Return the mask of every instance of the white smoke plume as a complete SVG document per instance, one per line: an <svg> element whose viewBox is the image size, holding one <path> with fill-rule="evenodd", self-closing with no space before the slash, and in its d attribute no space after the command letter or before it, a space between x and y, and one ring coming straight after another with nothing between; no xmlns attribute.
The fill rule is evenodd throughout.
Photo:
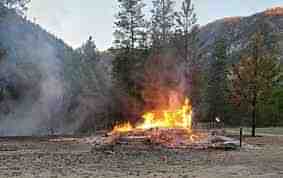
<svg viewBox="0 0 283 178"><path fill-rule="evenodd" d="M54 119L54 115L59 112L62 104L62 99L64 92L63 83L60 78L61 65L59 59L56 58L55 52L52 46L47 43L43 43L41 49L37 49L32 52L33 59L32 62L37 71L39 71L41 76L38 84L36 84L40 90L31 90L31 92L39 92L36 94L33 93L24 97L13 109L13 111L0 122L0 135L10 136L29 135L39 135L54 134L54 132L60 132L60 127L62 127L60 121ZM30 96L32 95L39 95L34 102ZM27 93L30 91L22 91Z"/></svg>

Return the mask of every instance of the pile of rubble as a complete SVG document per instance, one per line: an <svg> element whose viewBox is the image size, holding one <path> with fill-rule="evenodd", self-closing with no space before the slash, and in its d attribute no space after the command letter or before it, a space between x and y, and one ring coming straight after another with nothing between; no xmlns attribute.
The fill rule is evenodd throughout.
<svg viewBox="0 0 283 178"><path fill-rule="evenodd" d="M116 145L127 145L136 147L143 146L159 146L170 149L194 149L198 150L209 149L214 149L233 150L239 148L240 144L238 140L228 137L224 136L224 134L218 134L221 132L211 131L205 131L189 132L185 129L166 129L154 128L156 129L142 130L137 130L121 133L112 133L101 136L98 136L87 141L94 146L94 149L102 149L115 146Z"/></svg>

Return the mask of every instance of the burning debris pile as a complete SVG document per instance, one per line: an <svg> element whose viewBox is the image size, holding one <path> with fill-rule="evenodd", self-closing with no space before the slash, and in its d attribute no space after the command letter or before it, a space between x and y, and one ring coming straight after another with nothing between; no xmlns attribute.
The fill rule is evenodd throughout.
<svg viewBox="0 0 283 178"><path fill-rule="evenodd" d="M133 145L134 147L138 147L138 145L160 146L171 149L184 149L188 148L197 149L206 149L210 147L217 147L228 140L232 141L228 138L220 138L214 134L204 131L193 129L193 109L191 100L188 97L190 88L185 74L186 69L179 67L177 62L169 57L157 57L147 61L149 62L146 68L141 95L143 101L141 111L135 108L125 108L126 118L128 114L128 111L133 112L140 117L134 119L128 118L126 123L119 124L115 125L112 131L106 134L106 136L98 138L93 142L96 148L97 147L120 144L127 145Z"/></svg>
<svg viewBox="0 0 283 178"><path fill-rule="evenodd" d="M215 134L215 131L202 131L188 132L188 130L180 128L154 128L146 130L136 129L130 131L124 132L112 132L103 136L98 136L94 138L88 139L87 143L89 143L93 145L94 150L106 150L109 148L113 149L114 146L119 145L124 145L136 148L151 148L158 147L170 149L186 149L199 150L212 149L233 150L239 148L239 141L232 138L226 137L222 135Z"/></svg>
<svg viewBox="0 0 283 178"><path fill-rule="evenodd" d="M207 137L203 134L194 134L192 131L192 109L191 105L190 100L186 98L183 102L179 102L177 95L171 95L169 107L165 109L156 109L150 112L145 112L142 117L142 122L132 125L129 121L128 123L115 126L113 130L109 135L115 138L118 143L126 144L140 142L145 143L156 144L164 146L170 148L185 147L203 139L200 138Z"/></svg>
<svg viewBox="0 0 283 178"><path fill-rule="evenodd" d="M191 132L190 131L189 133L187 129L177 128L152 128L154 129L143 130L139 130L139 129L128 132L120 133L115 133L114 135L110 135L110 137L114 137L115 139L113 141L119 144L135 144L133 145L142 144L149 144L154 146L154 145L158 146L158 145L162 146L166 148L175 149L179 149L188 148L192 147L200 149L205 149L208 145L206 144L207 142L206 138L209 136L205 133L201 133L195 134Z"/></svg>
<svg viewBox="0 0 283 178"><path fill-rule="evenodd" d="M134 124L132 124L129 122L124 124L116 125L113 130L104 137L96 138L94 142L92 142L96 148L100 148L104 146L114 145L119 144L128 145L132 145L136 147L140 145L160 146L171 149L197 149L220 148L226 149L228 145L233 147L237 145L238 143L232 139L223 136L219 136L213 132L197 131L192 129L192 107L189 99L184 99L184 102L172 102L175 103L180 103L166 109L157 109L150 112L145 112L142 117L142 122ZM171 98L170 101L178 101Z"/></svg>

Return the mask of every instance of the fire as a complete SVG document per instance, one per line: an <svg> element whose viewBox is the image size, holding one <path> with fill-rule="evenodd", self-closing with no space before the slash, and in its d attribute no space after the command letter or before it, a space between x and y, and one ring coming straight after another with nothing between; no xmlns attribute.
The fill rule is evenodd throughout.
<svg viewBox="0 0 283 178"><path fill-rule="evenodd" d="M127 123L115 126L112 132L117 133L122 132L127 132L135 130L135 129L140 130L147 130L157 128L175 129L176 128L185 129L191 132L192 128L192 108L191 103L189 99L185 99L182 105L179 106L178 104L173 105L173 107L170 107L166 109L159 109L149 112L145 112L142 116L142 122L135 125L133 125L129 122Z"/></svg>
<svg viewBox="0 0 283 178"><path fill-rule="evenodd" d="M146 112L142 117L144 121L136 127L136 128L145 130L155 128L184 128L191 129L192 115L192 111L190 103L188 99L186 99L184 105L183 105L175 110L167 110L151 112Z"/></svg>
<svg viewBox="0 0 283 178"><path fill-rule="evenodd" d="M122 132L120 133L132 131L134 128L131 124L132 123L127 122L127 123L119 125L116 125L113 130L112 132L115 132L113 133L118 132Z"/></svg>

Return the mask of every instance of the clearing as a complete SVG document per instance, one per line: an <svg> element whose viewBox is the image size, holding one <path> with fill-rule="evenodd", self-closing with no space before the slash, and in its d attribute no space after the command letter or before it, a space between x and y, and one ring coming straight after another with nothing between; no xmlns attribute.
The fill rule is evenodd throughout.
<svg viewBox="0 0 283 178"><path fill-rule="evenodd" d="M268 136L270 135L255 138L247 137L243 141L251 145L240 150L234 151L212 150L171 150L149 146L141 148L136 146L118 145L114 147L112 151L92 151L92 146L86 143L85 138L57 137L14 137L0 138L0 177L69 177L93 177L97 178L102 177L132 178L136 177L149 178L159 177L166 178L173 178L178 177L182 178L199 177L203 178L210 177L216 178L219 177L227 178L232 177L242 178L253 177L253 178L262 177L272 178L283 177L283 136Z"/></svg>

